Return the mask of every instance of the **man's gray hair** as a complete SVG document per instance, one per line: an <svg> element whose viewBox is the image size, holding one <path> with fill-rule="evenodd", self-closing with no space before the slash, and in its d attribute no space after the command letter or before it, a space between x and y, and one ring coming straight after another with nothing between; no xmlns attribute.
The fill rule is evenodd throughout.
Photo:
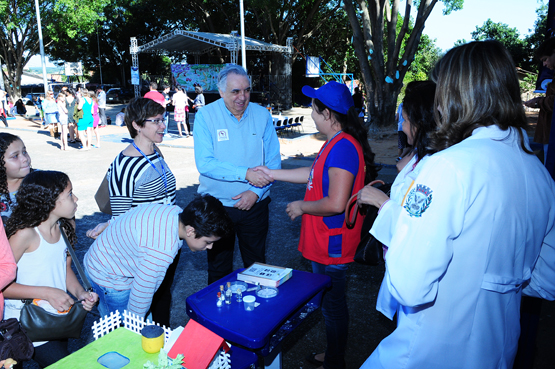
<svg viewBox="0 0 555 369"><path fill-rule="evenodd" d="M230 74L234 74L242 76L245 76L249 81L249 86L250 84L250 80L244 68L241 66L234 64L229 64L221 70L218 76L218 84L217 82L218 89L224 92L226 91L227 77Z"/></svg>

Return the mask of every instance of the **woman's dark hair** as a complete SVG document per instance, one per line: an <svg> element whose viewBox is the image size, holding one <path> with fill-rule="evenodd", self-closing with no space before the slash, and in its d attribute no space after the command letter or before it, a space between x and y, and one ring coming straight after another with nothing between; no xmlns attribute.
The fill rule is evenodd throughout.
<svg viewBox="0 0 555 369"><path fill-rule="evenodd" d="M66 96L71 95L74 99L76 95L76 94L74 89L72 88L68 88L65 92Z"/></svg>
<svg viewBox="0 0 555 369"><path fill-rule="evenodd" d="M7 199L9 205L11 205L11 199L9 194L6 171L5 166L5 162L4 157L7 149L14 141L18 140L22 141L20 137L3 131L0 135L0 195L4 195Z"/></svg>
<svg viewBox="0 0 555 369"><path fill-rule="evenodd" d="M56 202L59 196L66 188L70 181L68 176L64 173L56 171L36 171L27 175L22 182L16 195L17 204L14 208L11 216L7 221L5 226L6 234L9 239L12 236L18 231L23 229L36 227L45 221L56 206ZM59 221L62 228L65 232L71 245L75 245L77 239L74 228L68 219L61 218Z"/></svg>
<svg viewBox="0 0 555 369"><path fill-rule="evenodd" d="M130 133L131 138L135 138L138 132L133 126L133 121L140 127L144 127L145 123L145 120L165 113L165 108L158 103L150 99L140 97L131 100L127 107L125 112L124 121Z"/></svg>
<svg viewBox="0 0 555 369"><path fill-rule="evenodd" d="M405 96L403 100L403 110L410 124L410 128L413 134L413 146L415 147L418 160L434 152L429 147L429 134L436 131L437 125L434 118L434 101L436 88L436 84L431 81L412 81L407 86Z"/></svg>
<svg viewBox="0 0 555 369"><path fill-rule="evenodd" d="M313 103L316 108L317 112L321 114L327 108L334 117L340 123L342 131L352 136L359 142L362 148L366 168L365 179L364 183L366 184L372 181L377 177L379 168L374 164L374 158L375 154L372 151L368 142L368 137L367 130L362 126L358 117L358 114L353 106L348 110L347 114L342 114L329 108L318 99L314 97Z"/></svg>
<svg viewBox="0 0 555 369"><path fill-rule="evenodd" d="M476 128L496 125L503 130L509 130L512 126L518 132L522 149L528 153L532 153L526 148L524 135L522 131L527 125L526 118L520 94L520 88L515 66L511 56L502 44L496 41L471 42L452 49L442 58L437 85L434 114L438 125L437 131L431 135L431 146L433 150L439 151L456 144L469 137Z"/></svg>
<svg viewBox="0 0 555 369"><path fill-rule="evenodd" d="M197 195L187 206L179 216L182 224L192 226L195 231L195 238L208 237L214 236L223 238L229 235L233 229L233 224L227 212L221 202L211 195L205 194L203 195Z"/></svg>

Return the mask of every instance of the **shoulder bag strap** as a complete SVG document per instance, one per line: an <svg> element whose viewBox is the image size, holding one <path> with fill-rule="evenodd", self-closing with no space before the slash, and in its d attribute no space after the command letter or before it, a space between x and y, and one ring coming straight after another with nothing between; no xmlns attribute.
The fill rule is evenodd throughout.
<svg viewBox="0 0 555 369"><path fill-rule="evenodd" d="M64 240L67 246L72 258L72 260L78 272L78 273L82 280L86 291L90 292L94 291L93 290L87 277L80 263L77 258L77 257L73 248L69 242L66 234L63 228L60 226L61 233Z"/></svg>
<svg viewBox="0 0 555 369"><path fill-rule="evenodd" d="M358 193L355 193L348 201L346 206L345 213L345 220L346 224L349 229L353 228L356 221L358 211L357 200ZM375 180L371 182L368 184L372 186L375 185L373 184L380 183L384 186L384 182L381 180ZM351 214L353 208L354 206L355 211Z"/></svg>

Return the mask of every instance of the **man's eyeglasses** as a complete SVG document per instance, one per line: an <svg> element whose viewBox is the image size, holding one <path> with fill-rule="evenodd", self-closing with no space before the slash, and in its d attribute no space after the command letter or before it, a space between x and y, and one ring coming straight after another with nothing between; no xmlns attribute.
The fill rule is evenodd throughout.
<svg viewBox="0 0 555 369"><path fill-rule="evenodd" d="M145 122L152 122L158 125L161 125L165 123L165 120L163 119L145 119Z"/></svg>

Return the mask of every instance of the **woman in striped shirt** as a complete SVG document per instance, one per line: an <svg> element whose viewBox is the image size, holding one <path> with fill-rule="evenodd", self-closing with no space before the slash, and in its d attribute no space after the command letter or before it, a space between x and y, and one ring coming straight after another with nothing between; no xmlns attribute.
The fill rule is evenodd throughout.
<svg viewBox="0 0 555 369"><path fill-rule="evenodd" d="M131 101L126 109L124 120L133 140L113 161L107 173L112 216L116 217L125 213L130 209L143 204L158 204L175 205L176 195L176 180L156 145L163 141L165 126L164 117L165 109L159 104L150 99L144 98L138 98ZM170 291L180 253L178 253L174 262L170 265L163 282L154 297L151 309L154 321L169 327L169 311L171 303L171 296ZM87 236L95 238L107 227L109 223L104 223L87 232Z"/></svg>

